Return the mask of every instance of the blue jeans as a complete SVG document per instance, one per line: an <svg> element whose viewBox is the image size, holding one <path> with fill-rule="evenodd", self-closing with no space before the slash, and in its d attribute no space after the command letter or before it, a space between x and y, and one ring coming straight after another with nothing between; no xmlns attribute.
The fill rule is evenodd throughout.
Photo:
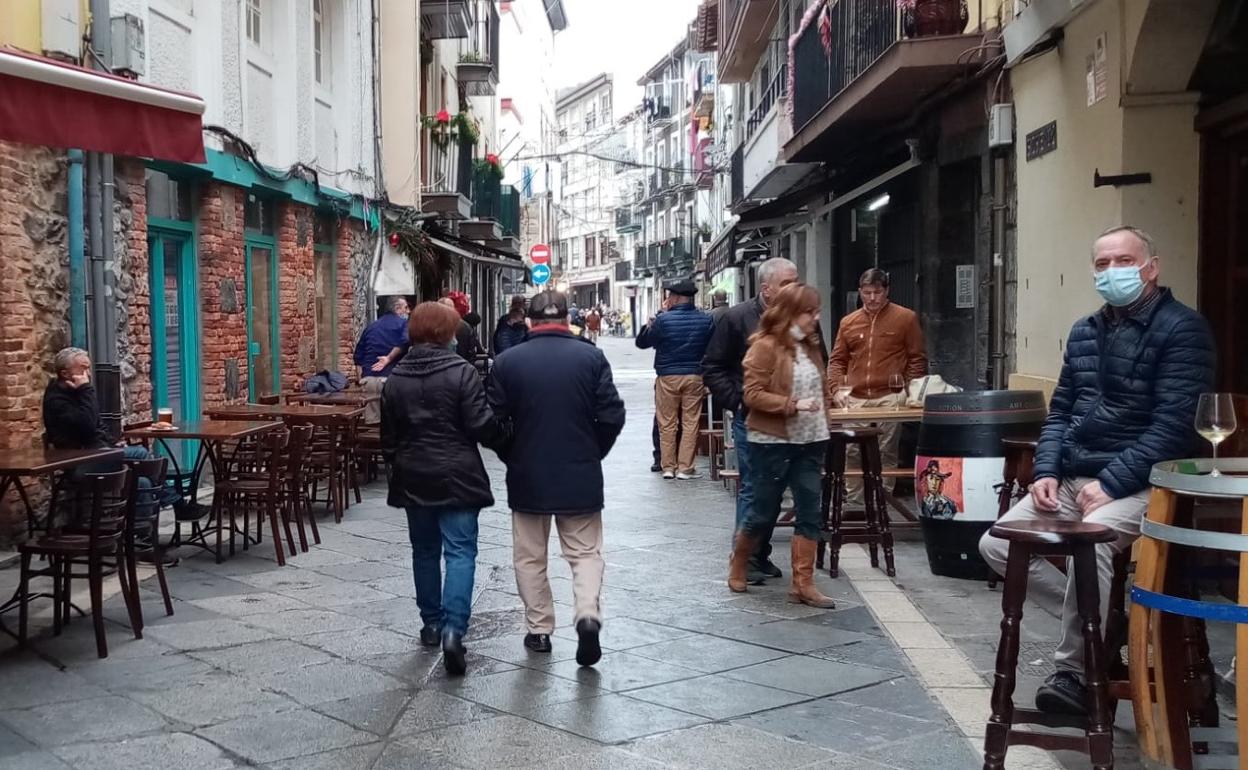
<svg viewBox="0 0 1248 770"><path fill-rule="evenodd" d="M475 575L475 561L478 550L478 510L442 512L414 507L406 508L412 554L413 574L418 606L422 620L427 625L464 634L468 628ZM445 583L442 578L441 564L444 557L446 565Z"/></svg>
<svg viewBox="0 0 1248 770"><path fill-rule="evenodd" d="M747 438L747 430L743 410L737 410L732 423L733 442L737 460L737 468L739 475L736 508L735 530L740 530L749 518L754 507L755 495L755 487L752 471L752 447ZM758 534L759 544L755 557L759 559L766 559L770 555L772 548L770 543L774 527L768 527Z"/></svg>
<svg viewBox="0 0 1248 770"><path fill-rule="evenodd" d="M806 444L755 444L751 445L754 486L754 503L752 512L742 529L753 538L771 530L780 515L782 498L785 488L792 488L795 510L795 534L813 540L818 540L821 524L822 472L827 446L827 441Z"/></svg>

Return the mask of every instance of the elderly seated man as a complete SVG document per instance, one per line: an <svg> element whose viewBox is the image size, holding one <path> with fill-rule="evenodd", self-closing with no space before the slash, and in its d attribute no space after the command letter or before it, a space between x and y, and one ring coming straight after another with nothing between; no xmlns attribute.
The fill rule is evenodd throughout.
<svg viewBox="0 0 1248 770"><path fill-rule="evenodd" d="M1011 509L1001 521L1052 520L1088 521L1109 527L1118 533L1117 541L1096 546L1101 613L1108 607L1114 555L1128 549L1139 534L1148 503L1148 481L1151 467L1157 462L1187 456L1195 447L1194 418L1200 394L1213 388L1215 355L1214 342L1206 320L1159 285L1160 260L1151 237L1135 227L1121 226L1105 231L1094 243L1090 274L1105 305L1077 321L1068 335L1063 366L1036 449L1031 493ZM1084 714L1083 646L1072 574L1066 580L1061 636L1055 655L1056 670L1037 691L1036 705L1042 712ZM1010 543L986 533L978 545L982 556L997 573L1004 575ZM1042 560L1032 560L1032 572L1045 568Z"/></svg>

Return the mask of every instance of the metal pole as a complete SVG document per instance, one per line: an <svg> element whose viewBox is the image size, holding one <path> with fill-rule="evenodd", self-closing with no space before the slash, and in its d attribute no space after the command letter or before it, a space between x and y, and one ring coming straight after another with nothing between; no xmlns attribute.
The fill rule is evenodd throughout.
<svg viewBox="0 0 1248 770"><path fill-rule="evenodd" d="M68 153L67 215L70 304L70 345L81 348L87 347L86 292L86 276L84 254L84 152L72 148Z"/></svg>
<svg viewBox="0 0 1248 770"><path fill-rule="evenodd" d="M990 328L992 343L992 385L995 390L1005 388L1005 337L1004 326L1005 306L1005 223L1006 203L1005 158L999 155L993 158L993 209L992 304L990 318Z"/></svg>

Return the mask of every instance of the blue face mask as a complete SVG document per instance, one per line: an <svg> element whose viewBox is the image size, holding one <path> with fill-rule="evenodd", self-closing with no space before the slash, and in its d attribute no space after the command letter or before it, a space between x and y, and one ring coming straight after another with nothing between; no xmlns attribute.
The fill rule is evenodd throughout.
<svg viewBox="0 0 1248 770"><path fill-rule="evenodd" d="M1095 273L1095 288L1105 301L1112 306L1121 307L1129 305L1140 297L1145 287L1145 283L1141 275L1142 267L1132 266L1110 267L1102 271Z"/></svg>

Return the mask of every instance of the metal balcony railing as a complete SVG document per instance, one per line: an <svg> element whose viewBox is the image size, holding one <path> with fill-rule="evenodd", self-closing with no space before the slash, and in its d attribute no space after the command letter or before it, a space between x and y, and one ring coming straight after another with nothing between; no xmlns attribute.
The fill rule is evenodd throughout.
<svg viewBox="0 0 1248 770"><path fill-rule="evenodd" d="M744 150L743 146L738 146L734 151L731 157L730 164L730 203L734 205L742 201L744 197L743 163L744 155Z"/></svg>
<svg viewBox="0 0 1248 770"><path fill-rule="evenodd" d="M826 53L820 38L819 24L812 24L802 33L794 48L795 71L793 101L794 130L799 130L895 44L901 39L901 17L896 0L839 0L828 5L831 34L831 53Z"/></svg>
<svg viewBox="0 0 1248 770"><path fill-rule="evenodd" d="M434 141L434 133L429 129L424 129L424 142L429 151L429 169L426 190L432 193L448 193L457 192L471 199L473 195L473 145L461 142L454 136L441 145Z"/></svg>
<svg viewBox="0 0 1248 770"><path fill-rule="evenodd" d="M476 0L473 4L473 19L465 49L461 52L457 69L457 80L468 96L488 96L494 94L499 80L500 56L500 17L496 4L490 0Z"/></svg>
<svg viewBox="0 0 1248 770"><path fill-rule="evenodd" d="M788 68L787 63L782 64L779 71L763 93L754 109L747 120L745 132L745 142L749 141L773 109L787 93L788 85Z"/></svg>

